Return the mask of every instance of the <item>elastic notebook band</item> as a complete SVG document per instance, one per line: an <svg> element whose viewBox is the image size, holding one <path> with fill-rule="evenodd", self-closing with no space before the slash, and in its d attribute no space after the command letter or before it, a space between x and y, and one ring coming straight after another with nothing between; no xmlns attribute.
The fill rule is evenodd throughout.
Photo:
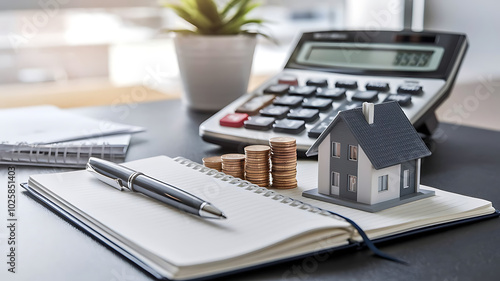
<svg viewBox="0 0 500 281"><path fill-rule="evenodd" d="M344 216L334 212L313 206L311 204L305 203L299 200L284 196L274 191L268 189L264 187L261 187L245 180L238 179L221 172L212 172L217 170L210 169L208 172L200 168L204 166L191 160L181 157L175 157L173 160L194 169L224 181L228 181L227 177L231 177L232 181L228 182L233 184L233 180L236 179L241 180L234 183L236 185L247 190L251 191L276 200L281 198L274 198L281 195L282 199L281 203L285 203L293 207L297 207L304 210L322 215L331 216L343 219L354 227L362 238L365 245L378 257L391 261L407 265L409 263L385 253L377 248L360 226L352 220Z"/></svg>
<svg viewBox="0 0 500 281"><path fill-rule="evenodd" d="M334 212L327 210L326 211L328 212L343 219L349 223L357 230L359 234L363 239L364 244L377 256L384 259L399 263L406 265L410 265L407 262L390 255L385 253L377 248L374 244L368 237L362 228L352 220L346 217Z"/></svg>

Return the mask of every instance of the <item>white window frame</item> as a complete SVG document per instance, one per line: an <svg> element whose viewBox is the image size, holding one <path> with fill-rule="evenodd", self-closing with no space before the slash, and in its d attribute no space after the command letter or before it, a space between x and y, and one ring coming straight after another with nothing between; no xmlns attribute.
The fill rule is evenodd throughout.
<svg viewBox="0 0 500 281"><path fill-rule="evenodd" d="M378 177L378 192L388 191L388 175L383 175Z"/></svg>
<svg viewBox="0 0 500 281"><path fill-rule="evenodd" d="M409 169L405 169L403 172L403 188L409 188L410 180L410 173Z"/></svg>
<svg viewBox="0 0 500 281"><path fill-rule="evenodd" d="M331 174L331 194L334 194L333 190L338 189L340 186L340 173L332 171Z"/></svg>
<svg viewBox="0 0 500 281"><path fill-rule="evenodd" d="M349 145L349 152L348 150L349 154L348 153L349 157L348 157L350 161L357 161L358 157L358 148L357 146Z"/></svg>
<svg viewBox="0 0 500 281"><path fill-rule="evenodd" d="M339 187L340 185L340 173L332 171L331 186L334 187Z"/></svg>
<svg viewBox="0 0 500 281"><path fill-rule="evenodd" d="M348 191L352 192L356 192L357 190L357 177L353 175L348 175Z"/></svg>
<svg viewBox="0 0 500 281"><path fill-rule="evenodd" d="M341 144L338 142L336 142L332 141L331 149L332 153L332 157L336 158L340 158L341 154Z"/></svg>

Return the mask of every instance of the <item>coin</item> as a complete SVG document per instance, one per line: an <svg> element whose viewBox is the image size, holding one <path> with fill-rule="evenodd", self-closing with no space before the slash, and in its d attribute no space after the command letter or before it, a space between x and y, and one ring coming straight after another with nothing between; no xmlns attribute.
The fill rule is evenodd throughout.
<svg viewBox="0 0 500 281"><path fill-rule="evenodd" d="M222 172L223 172L228 175L239 178L244 179L244 171L245 155L243 154L238 154L234 153L232 154L225 154L221 156L222 164Z"/></svg>
<svg viewBox="0 0 500 281"><path fill-rule="evenodd" d="M221 156L213 156L211 157L206 157L202 159L203 163L203 165L209 168L214 169L220 172L222 171L222 161Z"/></svg>
<svg viewBox="0 0 500 281"><path fill-rule="evenodd" d="M221 156L221 158L224 162L225 159L226 161L229 160L229 161L234 160L241 160L241 161L245 159L245 155L243 154L238 154L235 153L231 154L225 154Z"/></svg>
<svg viewBox="0 0 500 281"><path fill-rule="evenodd" d="M293 137L276 137L269 140L271 148L271 163L272 187L279 189L289 189L297 187L297 182L296 177L297 173L296 168L297 164L296 141Z"/></svg>
<svg viewBox="0 0 500 281"><path fill-rule="evenodd" d="M274 145L278 144L285 144L296 143L296 139L292 137L274 137L269 140L270 143Z"/></svg>
<svg viewBox="0 0 500 281"><path fill-rule="evenodd" d="M271 148L269 146L261 145L251 145L244 148L245 154L245 176L246 180L254 184L258 185L262 187L268 187L270 183L269 181L270 177L270 152Z"/></svg>

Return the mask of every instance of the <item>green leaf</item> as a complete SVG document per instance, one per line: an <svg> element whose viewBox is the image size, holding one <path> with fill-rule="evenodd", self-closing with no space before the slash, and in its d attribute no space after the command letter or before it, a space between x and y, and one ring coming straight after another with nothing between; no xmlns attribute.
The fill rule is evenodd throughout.
<svg viewBox="0 0 500 281"><path fill-rule="evenodd" d="M187 7L188 7L192 10L196 10L197 9L197 5L195 0L181 0L182 6Z"/></svg>
<svg viewBox="0 0 500 281"><path fill-rule="evenodd" d="M230 20L225 23L227 24L231 24L243 18L251 11L257 7L261 5L257 3L249 4L247 3L250 1L246 1L247 4L243 5L243 3L238 10Z"/></svg>
<svg viewBox="0 0 500 281"><path fill-rule="evenodd" d="M221 18L225 18L229 11L237 4L242 0L230 0L223 9L221 13Z"/></svg>
<svg viewBox="0 0 500 281"><path fill-rule="evenodd" d="M242 26L250 24L256 24L261 25L263 22L263 20L257 19L243 19L244 18L241 19L230 24L228 24L224 25L221 29L221 33L222 32L226 34L237 34L241 32Z"/></svg>
<svg viewBox="0 0 500 281"><path fill-rule="evenodd" d="M166 4L166 7L171 8L176 14L189 23L198 29L200 33L204 34L208 32L206 28L210 26L210 23L203 15L199 14L193 14L189 12L183 7L178 5L172 4Z"/></svg>
<svg viewBox="0 0 500 281"><path fill-rule="evenodd" d="M182 29L178 30L170 30L181 33L190 33L208 35L227 34L240 34L244 33L253 34L260 34L267 38L272 38L259 31L263 26L263 20L259 19L247 19L246 16L254 9L260 5L260 3L256 3L252 0L177 0L178 4L164 4L164 6L173 10L176 14L194 27L191 31ZM254 24L258 27L256 32L250 32L246 26Z"/></svg>
<svg viewBox="0 0 500 281"><path fill-rule="evenodd" d="M278 40L277 40L272 36L261 31L250 31L244 30L240 33L245 34L257 34L261 36L262 36L267 39L273 43L278 46L280 45Z"/></svg>
<svg viewBox="0 0 500 281"><path fill-rule="evenodd" d="M212 25L212 27L221 25L221 19L217 9L217 7L213 1L214 0L196 0L197 5L200 12L203 15L209 20L211 21Z"/></svg>

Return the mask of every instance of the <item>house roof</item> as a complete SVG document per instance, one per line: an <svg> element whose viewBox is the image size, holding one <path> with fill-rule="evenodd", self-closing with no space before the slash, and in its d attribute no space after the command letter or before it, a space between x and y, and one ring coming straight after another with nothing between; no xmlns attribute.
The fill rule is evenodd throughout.
<svg viewBox="0 0 500 281"><path fill-rule="evenodd" d="M429 156L430 152L397 102L389 102L374 105L374 121L371 125L366 121L361 108L357 108L339 112L335 118L313 144L306 153L307 156L318 155L318 148L320 144L340 120L343 120L354 136L371 162L375 169L380 169L398 164L407 161Z"/></svg>

